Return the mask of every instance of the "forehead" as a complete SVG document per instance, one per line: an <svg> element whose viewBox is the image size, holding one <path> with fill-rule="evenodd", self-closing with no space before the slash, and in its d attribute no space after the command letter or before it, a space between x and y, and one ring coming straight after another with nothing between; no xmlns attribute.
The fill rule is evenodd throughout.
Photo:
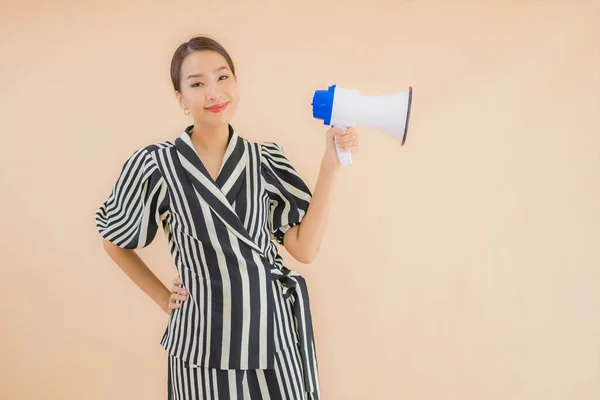
<svg viewBox="0 0 600 400"><path fill-rule="evenodd" d="M195 51L187 56L182 63L181 73L184 77L192 73L200 73L207 74L212 73L213 69L223 66L228 67L227 61L225 59L222 55L214 51L206 50L201 51Z"/></svg>

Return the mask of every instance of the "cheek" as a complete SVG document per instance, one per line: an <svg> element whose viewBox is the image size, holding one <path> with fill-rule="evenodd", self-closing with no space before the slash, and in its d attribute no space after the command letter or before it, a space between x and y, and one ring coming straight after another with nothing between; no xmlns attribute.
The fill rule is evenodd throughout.
<svg viewBox="0 0 600 400"><path fill-rule="evenodd" d="M232 81L225 89L225 91L229 97L233 100L236 100L238 96L238 90L237 83L236 83Z"/></svg>
<svg viewBox="0 0 600 400"><path fill-rule="evenodd" d="M188 103L192 107L196 108L200 108L204 107L205 101L205 96L199 91L195 93L192 94L187 97Z"/></svg>

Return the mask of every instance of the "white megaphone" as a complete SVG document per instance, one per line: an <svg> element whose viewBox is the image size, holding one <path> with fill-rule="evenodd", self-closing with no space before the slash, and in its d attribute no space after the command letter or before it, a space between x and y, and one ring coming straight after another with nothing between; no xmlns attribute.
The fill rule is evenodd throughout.
<svg viewBox="0 0 600 400"><path fill-rule="evenodd" d="M313 97L312 105L314 118L322 119L325 125L338 126L345 128L361 125L370 126L388 133L397 138L403 146L406 138L412 98L412 87L407 91L387 95L375 96L360 95L359 90L338 87L334 84L326 90L316 90ZM338 157L342 165L352 164L351 152L343 152L336 146Z"/></svg>

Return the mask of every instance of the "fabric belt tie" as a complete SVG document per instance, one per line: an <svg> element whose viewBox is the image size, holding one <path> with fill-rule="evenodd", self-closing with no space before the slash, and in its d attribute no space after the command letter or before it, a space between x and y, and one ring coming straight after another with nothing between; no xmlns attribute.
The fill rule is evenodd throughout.
<svg viewBox="0 0 600 400"><path fill-rule="evenodd" d="M284 287L283 294L285 299L293 298L293 312L297 328L299 343L299 349L303 365L303 377L306 392L313 392L312 399L317 399L318 395L316 391L318 387L318 367L311 314L307 286L305 279L296 272L284 267L282 270L275 268L270 269L274 281L279 280Z"/></svg>

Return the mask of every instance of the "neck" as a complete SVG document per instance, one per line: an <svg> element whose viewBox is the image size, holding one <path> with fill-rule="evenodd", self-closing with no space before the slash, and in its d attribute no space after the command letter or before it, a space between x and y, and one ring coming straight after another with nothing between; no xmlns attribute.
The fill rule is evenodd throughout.
<svg viewBox="0 0 600 400"><path fill-rule="evenodd" d="M214 127L209 127L194 123L194 125L191 136L191 140L195 148L200 151L205 153L224 152L227 146L229 135L229 128L228 124Z"/></svg>

